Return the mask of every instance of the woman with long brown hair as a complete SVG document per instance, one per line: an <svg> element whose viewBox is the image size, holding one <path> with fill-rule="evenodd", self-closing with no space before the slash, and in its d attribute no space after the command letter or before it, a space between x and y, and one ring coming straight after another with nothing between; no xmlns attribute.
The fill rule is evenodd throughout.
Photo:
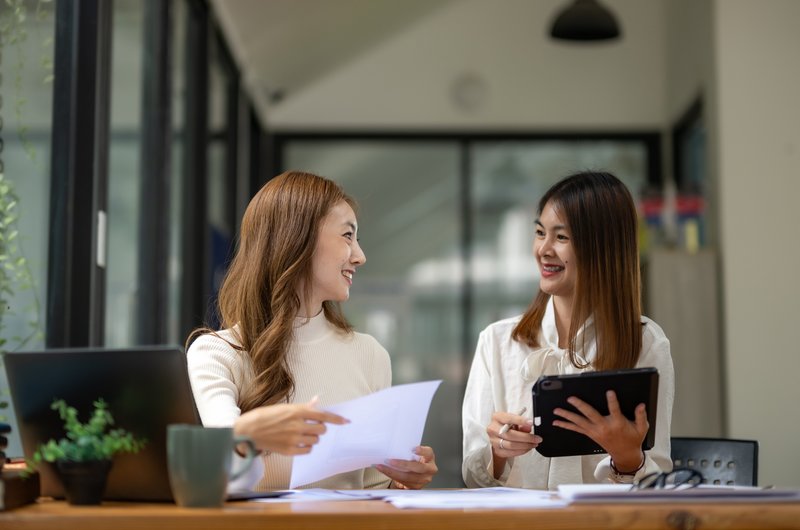
<svg viewBox="0 0 800 530"><path fill-rule="evenodd" d="M242 219L238 251L220 288L218 304L222 330L216 331L207 328L196 330L190 338L197 337L187 352L192 389L204 425L233 426L236 434L248 435L263 452L256 484L246 484L257 490L288 488L293 455L307 454L325 431L325 423L345 423L345 419L317 408L362 396L391 386L391 363L387 352L373 337L353 331L337 305L347 300L356 270L367 260L358 242L355 203L335 182L309 173L290 171L271 179L252 199ZM429 482L437 470L433 450L425 445L415 449L417 461L392 460L385 465L339 474L306 487L353 489L380 487L418 488Z"/></svg>
<svg viewBox="0 0 800 530"><path fill-rule="evenodd" d="M633 200L626 186L610 173L584 172L568 176L549 189L539 202L533 249L540 273L539 292L525 314L490 324L480 335L465 394L463 406L463 478L469 487L507 486L554 490L559 484L594 482L631 482L651 472L671 470L669 437L674 388L674 374L668 339L657 324L641 314L639 262L637 240L637 214ZM603 416L582 400L569 400L579 413L556 408L556 426L584 434L604 448L608 454L547 458L532 450L543 440L533 432L530 411L531 388L540 375L572 374L590 370L612 370L638 367L656 367L659 373L655 447L643 452L641 448L649 427L644 404L637 406L633 422L620 412L615 392L607 394L609 415ZM518 414L527 405L528 415Z"/></svg>

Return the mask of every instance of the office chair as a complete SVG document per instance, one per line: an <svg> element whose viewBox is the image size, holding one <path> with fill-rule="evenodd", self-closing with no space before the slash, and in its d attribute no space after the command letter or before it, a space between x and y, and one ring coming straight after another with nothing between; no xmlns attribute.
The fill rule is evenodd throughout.
<svg viewBox="0 0 800 530"><path fill-rule="evenodd" d="M686 467L699 471L704 476L704 483L712 485L740 485L753 486L757 485L758 451L758 442L754 440L745 440L709 438L671 437L671 455L674 467Z"/></svg>

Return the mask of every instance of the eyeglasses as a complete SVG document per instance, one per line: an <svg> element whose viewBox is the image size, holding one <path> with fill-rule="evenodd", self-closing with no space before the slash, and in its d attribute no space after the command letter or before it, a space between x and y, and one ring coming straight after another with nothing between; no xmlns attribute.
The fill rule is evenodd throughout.
<svg viewBox="0 0 800 530"><path fill-rule="evenodd" d="M632 485L631 490L660 489L684 489L696 487L704 481L703 475L699 471L688 468L676 468L669 472L652 473L643 477L637 482Z"/></svg>

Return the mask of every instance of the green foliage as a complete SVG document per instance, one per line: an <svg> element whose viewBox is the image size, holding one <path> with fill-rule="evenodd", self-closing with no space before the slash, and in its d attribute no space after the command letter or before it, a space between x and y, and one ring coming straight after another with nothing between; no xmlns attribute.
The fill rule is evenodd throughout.
<svg viewBox="0 0 800 530"><path fill-rule="evenodd" d="M52 11L52 0L0 0L0 57L5 49L11 53L7 54L13 65L13 71L14 101L14 112L18 136L27 155L32 161L36 161L37 153L30 139L29 129L25 122L25 113L28 103L23 82L29 58L27 57L25 44L28 39L31 20L38 23L48 19ZM42 82L47 84L53 81L53 67L52 54L53 38L40 39L40 49L39 64L43 72Z"/></svg>
<svg viewBox="0 0 800 530"><path fill-rule="evenodd" d="M51 408L58 411L59 415L64 422L66 437L56 440L52 439L41 445L28 462L27 472L31 472L43 461L52 462L63 460L81 462L110 459L117 453L138 453L145 445L147 440L135 438L133 434L121 429L106 430L115 423L104 399L98 399L94 404L94 411L88 422L82 424L78 419L78 414L76 409L67 405L63 400L57 400L52 403Z"/></svg>
<svg viewBox="0 0 800 530"><path fill-rule="evenodd" d="M38 318L40 305L29 264L23 254L18 241L19 232L17 226L19 216L18 209L19 199L15 192L13 183L0 171L0 352L21 348L33 339L42 335ZM15 313L10 303L16 291L30 291L33 295L33 305L29 308L25 308L24 312L31 315L26 329L17 331L12 337L4 337L7 317Z"/></svg>
<svg viewBox="0 0 800 530"><path fill-rule="evenodd" d="M42 333L39 320L40 304L34 284L30 266L22 251L18 227L19 199L12 180L5 178L4 160L0 157L0 354L6 351L20 349L32 340L42 338ZM14 99L5 103L12 103L18 137L27 156L33 163L37 163L36 152L30 139L25 117L26 106L28 102L23 82L28 61L25 45L31 20L40 26L52 15L52 0L0 0L0 67L3 60L12 67L0 70L0 155L3 150L3 122L8 109L3 109L3 95L13 92L2 86L5 77L12 79ZM42 83L52 83L53 62L52 57L53 39L48 37L40 41L40 53L39 62L43 72ZM12 307L15 295L24 291L31 291L34 300L28 308ZM28 315L26 325L13 329L11 334L6 333L8 316L16 315ZM5 389L0 388L0 409L8 407ZM34 36L38 35L38 28L34 25ZM16 177L20 181L24 176L20 175ZM5 416L0 415L0 420L5 420Z"/></svg>
<svg viewBox="0 0 800 530"><path fill-rule="evenodd" d="M19 350L33 340L41 339L42 335L39 319L40 305L37 291L34 287L33 275L29 264L22 252L19 241L19 232L17 226L19 215L19 199L15 191L13 182L6 178L0 168L0 362L2 362L2 353L12 350ZM15 292L30 291L33 301L30 307L19 309L12 307L11 301L15 296ZM17 314L28 315L26 324L20 329L13 329L13 333L6 333L8 317ZM0 388L0 410L8 407L6 388ZM5 421L5 415L0 414L0 421Z"/></svg>
<svg viewBox="0 0 800 530"><path fill-rule="evenodd" d="M40 306L30 266L22 250L18 225L19 217L19 197L15 190L14 179L5 178L4 160L0 158L0 352L19 349L33 339L42 336L39 321ZM31 161L36 163L36 153L28 137L28 128L25 124L24 110L27 102L23 82L28 59L25 54L29 28L32 20L39 26L50 17L52 6L51 0L0 0L0 66L4 62L10 64L11 68L5 69L3 73L12 74L14 90L14 114L16 118L18 135L23 148ZM48 76L52 73L52 40L41 44L41 65ZM6 333L7 317L14 315L29 315L27 325L13 331L13 337ZM16 295L24 290L33 293L33 301L30 307L11 307ZM0 138L4 136L3 124L6 111L0 97ZM24 175L17 175L17 181L21 181ZM4 76L0 73L0 86ZM2 144L0 140L0 155L2 155Z"/></svg>

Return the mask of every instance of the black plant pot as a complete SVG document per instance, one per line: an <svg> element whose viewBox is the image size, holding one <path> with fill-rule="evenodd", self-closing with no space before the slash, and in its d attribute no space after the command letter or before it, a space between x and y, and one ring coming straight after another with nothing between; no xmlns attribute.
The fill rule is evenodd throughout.
<svg viewBox="0 0 800 530"><path fill-rule="evenodd" d="M78 505L97 505L101 503L105 489L109 472L113 463L109 460L95 460L85 462L57 461L56 465L64 487L67 500L69 504Z"/></svg>

